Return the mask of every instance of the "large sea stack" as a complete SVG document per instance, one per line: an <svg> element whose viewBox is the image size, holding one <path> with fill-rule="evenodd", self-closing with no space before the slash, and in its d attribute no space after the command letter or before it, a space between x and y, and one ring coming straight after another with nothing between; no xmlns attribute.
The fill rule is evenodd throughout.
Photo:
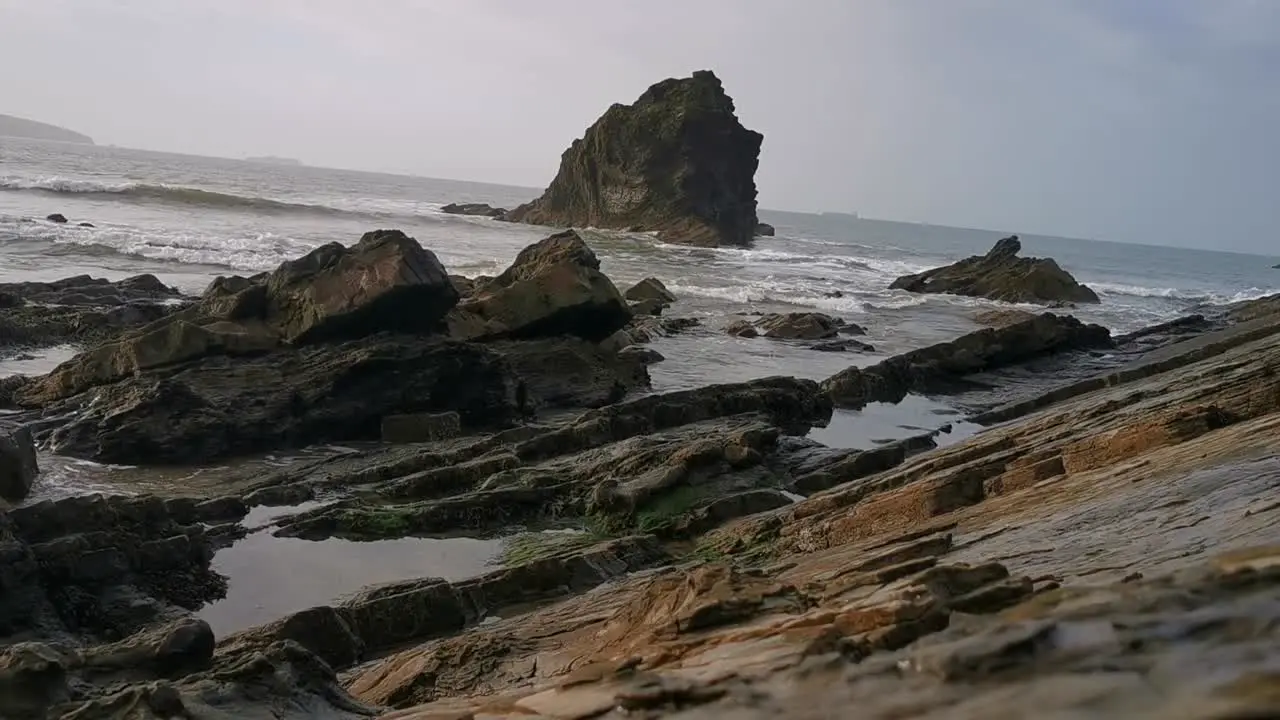
<svg viewBox="0 0 1280 720"><path fill-rule="evenodd" d="M951 265L935 268L921 273L899 277L889 287L920 293L942 293L986 298L1005 302L1056 305L1075 303L1099 303L1099 298L1093 290L1079 282L1052 259L1018 257L1022 245L1016 235L999 240L986 255L969 257Z"/></svg>
<svg viewBox="0 0 1280 720"><path fill-rule="evenodd" d="M710 71L697 71L689 78L665 80L652 86L632 105L615 104L564 152L557 176L540 198L512 210L505 219L543 225L609 228L638 231L657 231L662 241L702 246L749 245L757 226L755 173L763 135L745 128L736 117L733 100L725 93L721 81Z"/></svg>

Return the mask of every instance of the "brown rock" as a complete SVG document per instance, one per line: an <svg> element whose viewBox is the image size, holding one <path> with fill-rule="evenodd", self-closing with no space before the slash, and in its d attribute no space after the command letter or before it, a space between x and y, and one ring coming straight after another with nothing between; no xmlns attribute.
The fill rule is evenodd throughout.
<svg viewBox="0 0 1280 720"><path fill-rule="evenodd" d="M1017 256L1021 246L1016 235L1000 240L985 256L974 256L950 265L917 274L900 277L891 284L890 288L925 293L943 293L981 297L1008 302L1048 304L1097 303L1100 299L1091 289L1080 284L1051 259L1021 258Z"/></svg>

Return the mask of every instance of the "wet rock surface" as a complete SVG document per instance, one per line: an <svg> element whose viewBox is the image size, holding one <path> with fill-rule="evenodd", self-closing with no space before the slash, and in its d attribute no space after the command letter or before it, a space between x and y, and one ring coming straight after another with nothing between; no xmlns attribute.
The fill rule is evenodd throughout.
<svg viewBox="0 0 1280 720"><path fill-rule="evenodd" d="M1080 284L1052 259L1018 257L1021 245L1016 235L998 241L986 255L967 258L954 264L899 278L891 284L890 288L922 293L944 293L980 297L1008 302L1056 305L1075 303L1098 303L1100 298L1089 288Z"/></svg>
<svg viewBox="0 0 1280 720"><path fill-rule="evenodd" d="M615 104L564 152L557 176L540 198L512 210L504 219L540 225L608 228L640 232L657 231L660 241L706 246L744 246L750 243L757 227L755 174L763 136L743 127L736 116L734 104L713 72L700 70L687 78L665 80L650 87L631 105Z"/></svg>
<svg viewBox="0 0 1280 720"><path fill-rule="evenodd" d="M93 496L0 510L0 716L19 718L360 718L828 717L842 707L872 718L1073 716L1214 718L1267 717L1277 712L1280 611L1280 463L1275 440L1280 424L1280 316L1264 301L1113 337L1104 329L1048 312L841 373L823 383L784 377L636 397L647 380L636 342L688 326L678 318L593 312L627 306L574 235L534 245L503 275L457 294L529 310L483 343L436 333L387 332L288 342L263 350L224 346L92 386L97 405L76 392L43 406L34 435L69 447L130 448L120 454L233 453L335 435L340 425L395 442L342 448L236 482L237 495L207 500ZM221 638L190 612L223 594L226 580L211 570L213 552L246 532L238 523L251 506L302 502L253 532L276 543L472 536L510 539L499 566L463 579L409 578L362 590ZM803 436L832 418L833 407L900 401L907 393L945 393L986 430L939 448L948 426L869 449L835 449ZM224 286L208 301L251 309L258 278ZM565 277L573 292L519 306ZM588 330L586 317L606 324L607 336Z"/></svg>
<svg viewBox="0 0 1280 720"><path fill-rule="evenodd" d="M963 389L975 374L1008 366L1017 366L1046 356L1089 348L1107 348L1113 344L1109 331L1097 325L1086 325L1072 317L1045 313L1031 319L998 328L989 328L970 333L950 342L931 346L899 355L865 368L851 367L825 380L823 384L838 406L858 409L871 402L898 402L910 392L945 392Z"/></svg>

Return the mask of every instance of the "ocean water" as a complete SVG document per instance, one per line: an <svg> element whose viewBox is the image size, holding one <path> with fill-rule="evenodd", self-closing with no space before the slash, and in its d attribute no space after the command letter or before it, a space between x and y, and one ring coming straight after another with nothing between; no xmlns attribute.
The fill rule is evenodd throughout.
<svg viewBox="0 0 1280 720"><path fill-rule="evenodd" d="M606 271L621 288L648 275L662 279L681 299L668 313L701 317L702 329L654 343L667 359L650 370L658 391L781 374L820 379L851 365L866 365L896 353L949 339L978 327L973 318L979 312L1008 305L976 299L888 290L893 278L984 252L999 238L1016 231L1023 240L1025 254L1050 257L1099 292L1103 303L1071 311L1120 333L1176 317L1206 303L1225 303L1280 291L1280 271L1270 270L1274 258L1030 235L1015 228L976 230L855 218L837 214L807 214L761 210L761 218L777 227L777 237L760 239L749 249L702 249L661 244L652 235L601 231L586 232ZM401 228L437 254L452 273L496 274L525 246L552 232L546 228L446 215L438 211L447 202L486 202L508 208L537 196L538 189L158 153L0 138L0 281L60 278L81 272L113 278L146 272L196 294L216 275L261 272L329 241L352 242L371 228ZM875 353L823 353L801 345L727 337L720 329L742 312L821 310L865 326ZM923 399L900 407L871 408L834 425L846 428L842 440L828 432L824 440L853 447L912 434L911 428L938 425L946 404ZM0 360L0 374L41 372L66 356L67 348L55 348L41 357ZM64 226L43 219L56 211L72 221Z"/></svg>

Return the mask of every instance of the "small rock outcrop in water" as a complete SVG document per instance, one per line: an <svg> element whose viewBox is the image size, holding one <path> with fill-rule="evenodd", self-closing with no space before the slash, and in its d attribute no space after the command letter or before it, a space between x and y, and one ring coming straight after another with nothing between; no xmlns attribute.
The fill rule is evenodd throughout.
<svg viewBox="0 0 1280 720"><path fill-rule="evenodd" d="M858 409L872 402L898 402L909 392L925 392L942 388L966 375L1023 362L1054 353L1086 348L1105 347L1111 344L1110 332L1101 326L1084 324L1072 317L1045 314L1000 328L989 328L970 333L954 340L898 355L866 368L851 367L825 380L822 385L832 396L837 406Z"/></svg>
<svg viewBox="0 0 1280 720"><path fill-rule="evenodd" d="M494 207L488 204L482 203L449 203L441 208L441 212L451 214L497 218L501 217L507 214L507 210L503 208Z"/></svg>
<svg viewBox="0 0 1280 720"><path fill-rule="evenodd" d="M63 224L67 223L68 219L63 215L59 213L54 213L47 216L46 219L47 220L54 223Z"/></svg>
<svg viewBox="0 0 1280 720"><path fill-rule="evenodd" d="M758 222L754 233L755 236L770 237L775 236L775 227L769 224L762 222Z"/></svg>
<svg viewBox="0 0 1280 720"><path fill-rule="evenodd" d="M557 175L541 198L512 210L505 219L533 224L657 231L661 241L704 246L748 246L757 228L755 172L763 136L743 127L736 116L733 101L725 93L720 80L711 71L698 71L688 78L665 80L652 86L632 105L614 105L564 152Z"/></svg>
<svg viewBox="0 0 1280 720"><path fill-rule="evenodd" d="M923 293L942 293L971 296L1016 303L1058 304L1069 303L1096 303L1100 300L1094 291L1078 282L1051 259L1017 257L1022 247L1016 235L998 241L986 255L970 257L954 264L899 278L891 284L891 288Z"/></svg>
<svg viewBox="0 0 1280 720"><path fill-rule="evenodd" d="M822 313L812 312L795 312L793 313L768 313L755 320L741 320L733 322L724 329L728 334L748 338L753 338L761 335L767 338L785 340L818 340L834 338L841 334L854 335L864 335L866 330L859 326Z"/></svg>

